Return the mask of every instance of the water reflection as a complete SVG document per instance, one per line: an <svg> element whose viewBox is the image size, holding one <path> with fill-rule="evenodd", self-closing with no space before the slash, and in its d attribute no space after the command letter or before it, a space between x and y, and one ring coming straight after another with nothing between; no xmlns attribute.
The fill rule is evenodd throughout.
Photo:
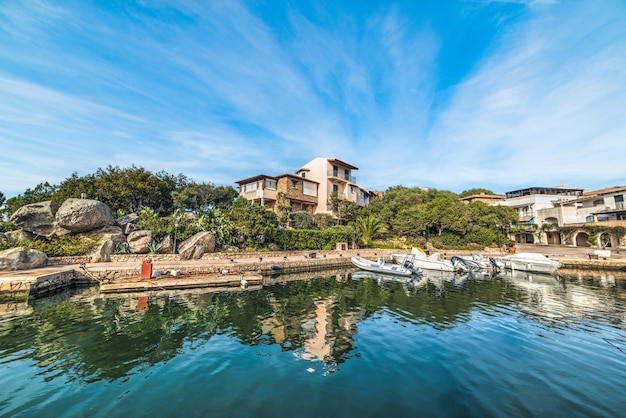
<svg viewBox="0 0 626 418"><path fill-rule="evenodd" d="M568 276L557 277L519 272L474 277L434 272L416 280L402 280L357 272L345 272L332 276L293 280L286 276L272 279L272 284L254 290L228 289L206 289L176 293L104 296L92 290L69 292L50 298L25 302L11 302L0 304L0 362L9 363L19 358L30 358L48 379L63 375L67 379L91 382L103 379L113 381L171 360L186 350L192 350L219 334L235 338L245 345L279 345L282 351L292 351L298 358L320 364L330 372L354 356L354 340L360 323L382 313L401 321L438 330L451 329L467 321L475 311L512 315L517 311L546 327L587 327L591 333L597 324L606 324L621 330L626 329L626 280L611 273L592 275L583 272ZM621 338L610 337L610 344L621 350L626 346Z"/></svg>

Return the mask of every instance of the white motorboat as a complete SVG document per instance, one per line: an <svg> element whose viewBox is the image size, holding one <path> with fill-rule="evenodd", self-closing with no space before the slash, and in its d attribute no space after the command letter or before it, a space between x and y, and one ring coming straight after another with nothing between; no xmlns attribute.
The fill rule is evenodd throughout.
<svg viewBox="0 0 626 418"><path fill-rule="evenodd" d="M501 263L505 269L548 274L554 273L557 269L561 267L561 263L551 260L542 254L534 253L517 253L511 255L500 257L495 257L493 258L496 263Z"/></svg>
<svg viewBox="0 0 626 418"><path fill-rule="evenodd" d="M361 257L356 256L351 258L352 263L357 267L363 270L378 273L395 275L408 277L410 276L419 274L419 270L415 268L409 263L403 263L402 265L385 263L382 257L380 257L375 261L368 260Z"/></svg>
<svg viewBox="0 0 626 418"><path fill-rule="evenodd" d="M426 255L421 249L413 248L410 254L390 254L395 263L402 265L406 262L411 262L414 266L424 270L431 270L453 272L457 270L453 263L447 260L441 259L440 253L435 253L429 256Z"/></svg>
<svg viewBox="0 0 626 418"><path fill-rule="evenodd" d="M469 256L458 256L457 258L461 259L470 267L474 270L491 270L498 267L494 265L494 264L488 257L484 257L480 254L475 253Z"/></svg>

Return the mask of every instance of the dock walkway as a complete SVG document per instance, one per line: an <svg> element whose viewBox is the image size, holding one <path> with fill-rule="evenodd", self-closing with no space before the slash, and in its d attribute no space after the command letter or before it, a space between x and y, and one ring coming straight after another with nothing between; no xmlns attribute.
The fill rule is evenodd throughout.
<svg viewBox="0 0 626 418"><path fill-rule="evenodd" d="M162 260L149 254L129 256L123 261L60 265L51 265L40 269L0 272L0 296L4 298L20 295L28 297L51 293L69 287L81 285L99 285L102 292L128 291L155 288L183 288L212 286L239 285L243 276L251 284L260 283L263 275L317 271L353 267L349 259L355 254L372 260L381 256L389 260L389 254L403 250L357 249L340 252L336 251L265 252L253 253L210 254L199 260L181 260L170 257ZM593 249L546 245L532 245L518 244L517 253L528 252L541 253L562 263L565 269L626 270L626 251L613 251L608 259L590 259L589 254L593 253ZM155 259L151 262L153 275L151 279L140 280L142 262L151 258ZM472 253L467 251L451 251L441 250L443 258ZM506 255L495 248L488 256Z"/></svg>

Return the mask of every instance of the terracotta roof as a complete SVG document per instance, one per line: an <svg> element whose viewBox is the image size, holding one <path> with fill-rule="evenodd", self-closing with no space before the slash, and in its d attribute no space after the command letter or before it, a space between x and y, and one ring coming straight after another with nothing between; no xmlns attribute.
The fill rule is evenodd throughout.
<svg viewBox="0 0 626 418"><path fill-rule="evenodd" d="M267 178L276 180L278 178L274 176L269 176L264 174L260 174L255 176L237 181L234 183L239 184L244 184L263 179Z"/></svg>
<svg viewBox="0 0 626 418"><path fill-rule="evenodd" d="M502 195L481 194L476 194L478 195L472 195L461 198L461 200L479 199L480 198L498 199L503 200L501 199L506 199L506 197Z"/></svg>
<svg viewBox="0 0 626 418"><path fill-rule="evenodd" d="M234 182L237 184L245 184L263 179L270 179L277 180L283 177L289 177L301 180L304 180L313 183L319 184L319 182L293 174L289 173L285 173L277 176L270 176L262 174Z"/></svg>
<svg viewBox="0 0 626 418"><path fill-rule="evenodd" d="M333 158L329 158L328 161L331 162L335 162L344 166L350 169L358 170L358 167L356 167L352 165L342 161L338 159Z"/></svg>
<svg viewBox="0 0 626 418"><path fill-rule="evenodd" d="M616 187L606 188L598 190L586 192L587 193L583 193L582 197L589 197L607 194L622 191L626 191L626 186L618 186Z"/></svg>
<svg viewBox="0 0 626 418"><path fill-rule="evenodd" d="M296 179L302 180L313 183L319 184L319 182L303 177L293 174L289 173L286 173L276 176L276 178L289 177Z"/></svg>

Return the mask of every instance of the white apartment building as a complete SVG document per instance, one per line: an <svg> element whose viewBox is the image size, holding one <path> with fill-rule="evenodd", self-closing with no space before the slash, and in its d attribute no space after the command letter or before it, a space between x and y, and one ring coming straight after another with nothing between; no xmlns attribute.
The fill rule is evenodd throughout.
<svg viewBox="0 0 626 418"><path fill-rule="evenodd" d="M336 194L339 200L352 202L360 206L364 206L369 204L370 198L373 194L368 190L357 185L357 180L353 172L359 168L335 158L323 158L319 157L309 162L296 171L296 175L319 183L318 194L318 203L315 213L319 213L332 214L331 201L331 195Z"/></svg>

